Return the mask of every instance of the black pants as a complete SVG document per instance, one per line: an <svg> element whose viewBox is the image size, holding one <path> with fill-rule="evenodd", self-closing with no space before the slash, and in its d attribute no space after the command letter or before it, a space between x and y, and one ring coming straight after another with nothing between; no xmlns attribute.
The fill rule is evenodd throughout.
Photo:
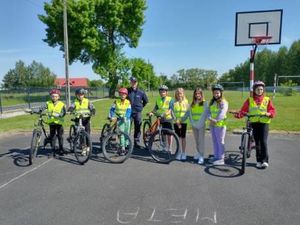
<svg viewBox="0 0 300 225"><path fill-rule="evenodd" d="M50 131L49 138L51 145L51 147L54 151L55 149L56 136L57 136L59 145L59 150L63 151L63 136L64 130L62 125L56 124L51 124L49 125Z"/></svg>
<svg viewBox="0 0 300 225"><path fill-rule="evenodd" d="M82 124L85 128L85 130L89 135L91 133L90 122L90 117L85 117L87 118L83 118L82 120ZM75 122L77 124L79 124L79 119L76 119Z"/></svg>
<svg viewBox="0 0 300 225"><path fill-rule="evenodd" d="M256 152L256 156L257 162L261 162L261 163L270 161L269 160L268 149L267 144L269 129L269 124L263 123L252 123L253 132L254 140L255 138Z"/></svg>
<svg viewBox="0 0 300 225"><path fill-rule="evenodd" d="M134 142L137 143L140 141L141 131L142 117L141 112L136 112L132 113L131 117L134 124Z"/></svg>

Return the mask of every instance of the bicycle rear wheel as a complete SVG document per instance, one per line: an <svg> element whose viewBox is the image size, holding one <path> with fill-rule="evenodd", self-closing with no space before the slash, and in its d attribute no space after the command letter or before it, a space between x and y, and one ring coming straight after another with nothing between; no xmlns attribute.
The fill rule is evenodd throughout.
<svg viewBox="0 0 300 225"><path fill-rule="evenodd" d="M246 164L247 154L249 150L250 144L249 134L247 133L243 133L241 139L241 144L240 149L242 156L241 169L240 173L243 174L245 173Z"/></svg>
<svg viewBox="0 0 300 225"><path fill-rule="evenodd" d="M74 139L73 144L73 148L74 154L78 162L83 165L84 164L89 160L92 150L92 143L89 134L83 130L79 132L79 133Z"/></svg>
<svg viewBox="0 0 300 225"><path fill-rule="evenodd" d="M152 158L158 162L164 163L168 163L175 159L176 156L179 150L179 139L175 132L169 129L163 128L160 130L158 130L154 132L149 141L149 145L148 148Z"/></svg>
<svg viewBox="0 0 300 225"><path fill-rule="evenodd" d="M100 138L99 137L100 145L101 145L104 139L108 134L110 129L110 125L109 123L105 123L102 128Z"/></svg>
<svg viewBox="0 0 300 225"><path fill-rule="evenodd" d="M42 134L40 130L34 129L33 132L32 136L30 149L29 152L29 164L32 165L34 158L36 158L38 150L39 150L41 140L41 136Z"/></svg>
<svg viewBox="0 0 300 225"><path fill-rule="evenodd" d="M129 135L122 131L115 131L106 136L102 143L102 149L104 157L109 161L113 163L120 163L124 162L127 158L129 158L133 150L133 145Z"/></svg>
<svg viewBox="0 0 300 225"><path fill-rule="evenodd" d="M148 148L150 136L151 135L150 133L150 129L151 125L149 121L145 121L143 124L143 141L146 148Z"/></svg>

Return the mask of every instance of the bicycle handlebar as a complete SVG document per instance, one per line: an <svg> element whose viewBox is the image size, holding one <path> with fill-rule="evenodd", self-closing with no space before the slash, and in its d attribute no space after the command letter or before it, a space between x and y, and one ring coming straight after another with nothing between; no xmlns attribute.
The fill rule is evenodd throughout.
<svg viewBox="0 0 300 225"><path fill-rule="evenodd" d="M242 115L248 118L257 117L269 117L265 114L252 114L254 115L250 114L247 113ZM235 115L239 113L235 111L229 111L229 113Z"/></svg>

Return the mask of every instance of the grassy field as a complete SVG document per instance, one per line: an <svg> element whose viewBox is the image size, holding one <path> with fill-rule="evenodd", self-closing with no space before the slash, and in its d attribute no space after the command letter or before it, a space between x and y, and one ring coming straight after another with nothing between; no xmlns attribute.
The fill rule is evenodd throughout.
<svg viewBox="0 0 300 225"><path fill-rule="evenodd" d="M276 97L273 101L277 111L277 116L272 122L270 126L270 130L291 131L300 131L300 95L299 95L285 97L287 96L276 95ZM31 131L33 127L34 122L37 118L37 115L24 115L11 118L1 119L0 128L0 132L17 131ZM106 121L109 109L114 99L103 99L95 102L94 103L97 111L95 116L92 120L92 128L93 132L100 132L101 128ZM229 110L238 110L241 106L248 95L248 93L244 93L232 91L224 92L225 98L229 101ZM233 129L242 128L244 125L244 119L239 120L232 117L232 115L228 115L228 130L232 131ZM154 106L155 100L159 93L150 92L152 93L148 93L149 100L150 100L144 111L144 117L147 112L151 111ZM65 121L65 130L67 131L70 124L70 116L66 116ZM211 92L205 92L205 97L208 102L212 96ZM192 96L192 91L187 91L186 96L190 101ZM172 96L174 96L174 92L168 93Z"/></svg>

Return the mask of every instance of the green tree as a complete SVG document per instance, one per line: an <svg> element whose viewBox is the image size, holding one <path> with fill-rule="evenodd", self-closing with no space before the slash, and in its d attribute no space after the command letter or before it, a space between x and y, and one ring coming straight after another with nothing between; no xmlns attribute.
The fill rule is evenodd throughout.
<svg viewBox="0 0 300 225"><path fill-rule="evenodd" d="M103 78L107 80L110 85L110 90L109 95L114 96L120 76L118 74L120 63L119 59L122 58L122 49L126 44L130 47L137 47L139 39L142 33L142 26L145 21L144 12L146 8L146 0L68 0L68 6L67 10L68 14L69 53L71 63L78 60L85 64L92 63L93 70ZM47 15L39 15L39 19L47 26L46 31L47 38L43 40L53 47L60 46L60 50L64 51L63 20L63 1L59 0L52 0L51 2L45 3L44 8Z"/></svg>
<svg viewBox="0 0 300 225"><path fill-rule="evenodd" d="M104 86L104 82L101 80L88 80L89 86L89 87L93 88L98 87L103 87Z"/></svg>

